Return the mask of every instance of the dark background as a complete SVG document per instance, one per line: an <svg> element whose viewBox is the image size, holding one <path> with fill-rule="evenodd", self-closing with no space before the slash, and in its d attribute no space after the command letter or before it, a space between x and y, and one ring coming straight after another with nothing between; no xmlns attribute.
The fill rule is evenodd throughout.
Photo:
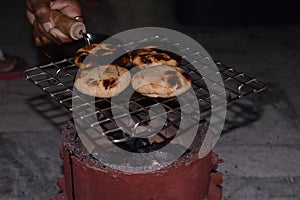
<svg viewBox="0 0 300 200"><path fill-rule="evenodd" d="M256 25L279 25L299 23L300 21L299 3L296 1L272 0L274 1L254 0L215 0L204 1L198 0L176 0L176 16L179 22L186 24L197 25L205 25L212 26L219 25L223 26Z"/></svg>

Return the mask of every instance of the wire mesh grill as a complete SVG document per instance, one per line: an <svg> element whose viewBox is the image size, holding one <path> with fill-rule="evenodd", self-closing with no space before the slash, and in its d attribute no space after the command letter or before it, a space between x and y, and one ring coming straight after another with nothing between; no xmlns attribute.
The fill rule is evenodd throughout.
<svg viewBox="0 0 300 200"><path fill-rule="evenodd" d="M121 112L124 109L123 105L113 105L110 98L90 98L74 89L73 91L73 85L79 68L75 66L73 58L68 58L59 61L53 62L43 65L33 67L25 71L24 75L27 80L31 81L42 90L68 109L71 112L76 110L76 114L75 118L79 118L83 124L95 129L100 125L102 134L107 136L112 142L117 143L126 142L136 136L147 135L150 142L161 143L172 139L178 130L181 119L181 113L185 112L186 116L191 116L188 123L182 124L187 131L199 123L199 120L193 118L195 109L188 104L184 105L178 104L177 97L165 98L150 98L135 92L131 97L129 104L129 115ZM211 96L207 88L207 83L214 84L220 84L206 80L214 80L213 77L219 74L222 76L226 93L227 102L231 102L242 97L255 93L263 91L265 87L264 83L243 73L237 71L231 67L226 66L220 62L215 62L218 71L212 70L209 65L203 65L202 70L206 70L207 77L201 76L198 71L193 68L191 63L183 59L180 66L189 74L192 79L192 87L198 99L201 120L208 117L211 109ZM162 113L149 114L150 110L156 107L163 106L166 117L163 128L157 127L152 123L149 127L150 121L162 120ZM194 62L200 62L205 63L208 57L199 57L196 51L192 53L187 52L185 55L194 59ZM87 135L95 140L97 144L101 144L101 137L92 131ZM115 116L112 112L112 107L120 110L119 115ZM146 129L138 129L139 125L149 126ZM184 94L188 99L189 92ZM114 121L118 119L119 125ZM120 123L125 125L119 127ZM183 52L187 48L182 48ZM75 106L72 106L72 100ZM97 143L97 136L99 140Z"/></svg>

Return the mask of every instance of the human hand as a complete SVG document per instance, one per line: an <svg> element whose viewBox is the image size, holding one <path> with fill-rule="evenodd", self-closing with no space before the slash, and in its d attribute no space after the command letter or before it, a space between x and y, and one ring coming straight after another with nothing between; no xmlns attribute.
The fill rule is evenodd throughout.
<svg viewBox="0 0 300 200"><path fill-rule="evenodd" d="M47 45L53 43L60 45L60 44L69 42L73 41L70 36L64 33L56 26L54 18L54 10L59 12L73 19L78 16L82 16L82 12L80 3L76 0L27 0L26 4L27 6L26 13L27 11L27 17L29 21L33 26L33 32L34 41L35 45L40 46ZM84 18L78 18L77 20L82 22Z"/></svg>

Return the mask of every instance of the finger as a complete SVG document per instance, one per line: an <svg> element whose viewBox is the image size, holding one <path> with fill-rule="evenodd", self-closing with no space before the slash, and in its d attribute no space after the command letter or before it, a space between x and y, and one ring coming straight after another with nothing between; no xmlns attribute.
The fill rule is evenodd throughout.
<svg viewBox="0 0 300 200"><path fill-rule="evenodd" d="M45 31L43 27L39 22L35 22L34 25L34 30L33 34L34 36L39 38L43 44L44 41L46 41L45 44L46 44L50 43L47 41L51 41L51 42L59 45L62 43L57 39L53 36L53 35L48 32ZM42 39L42 38L46 38L47 39ZM52 29L48 30L51 31L51 30Z"/></svg>
<svg viewBox="0 0 300 200"><path fill-rule="evenodd" d="M46 32L48 32L51 28L55 27L54 26L53 20L51 14L50 4L49 0L31 0L32 11L34 14L36 18L35 20L36 20L42 25Z"/></svg>
<svg viewBox="0 0 300 200"><path fill-rule="evenodd" d="M36 37L32 38L34 39L34 44L37 46L43 46L48 45L54 43L45 37L41 36L40 37Z"/></svg>
<svg viewBox="0 0 300 200"><path fill-rule="evenodd" d="M80 3L76 0L55 0L57 1L52 1L50 4L51 9L59 10L59 11L68 16L72 18L76 17L77 16L82 16L82 11Z"/></svg>
<svg viewBox="0 0 300 200"><path fill-rule="evenodd" d="M31 25L32 24L33 24L35 20L35 16L34 13L33 13L27 9L26 10L26 14L27 18Z"/></svg>
<svg viewBox="0 0 300 200"><path fill-rule="evenodd" d="M34 37L34 44L37 46L43 46L42 42L41 41L38 37Z"/></svg>
<svg viewBox="0 0 300 200"><path fill-rule="evenodd" d="M52 41L47 38L43 36L42 36L38 39L40 39L43 45L48 45L54 43Z"/></svg>
<svg viewBox="0 0 300 200"><path fill-rule="evenodd" d="M58 28L54 28L50 30L50 34L52 35L61 42L64 43L70 42L73 41L70 37L61 32Z"/></svg>

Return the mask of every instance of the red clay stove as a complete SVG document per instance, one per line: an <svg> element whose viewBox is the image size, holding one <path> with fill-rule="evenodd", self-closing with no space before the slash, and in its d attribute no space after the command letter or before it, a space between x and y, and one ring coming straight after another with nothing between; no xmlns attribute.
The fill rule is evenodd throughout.
<svg viewBox="0 0 300 200"><path fill-rule="evenodd" d="M223 162L215 153L211 152L203 158L199 159L196 153L192 151L183 156L169 166L153 172L143 173L128 173L116 170L103 166L100 162L88 155L80 143L73 123L69 122L63 127L62 134L62 143L60 155L64 162L64 177L58 180L58 185L62 192L55 198L58 200L201 200L205 199L214 200L222 200L222 191L220 186L223 180L222 174L216 171L219 163Z"/></svg>

